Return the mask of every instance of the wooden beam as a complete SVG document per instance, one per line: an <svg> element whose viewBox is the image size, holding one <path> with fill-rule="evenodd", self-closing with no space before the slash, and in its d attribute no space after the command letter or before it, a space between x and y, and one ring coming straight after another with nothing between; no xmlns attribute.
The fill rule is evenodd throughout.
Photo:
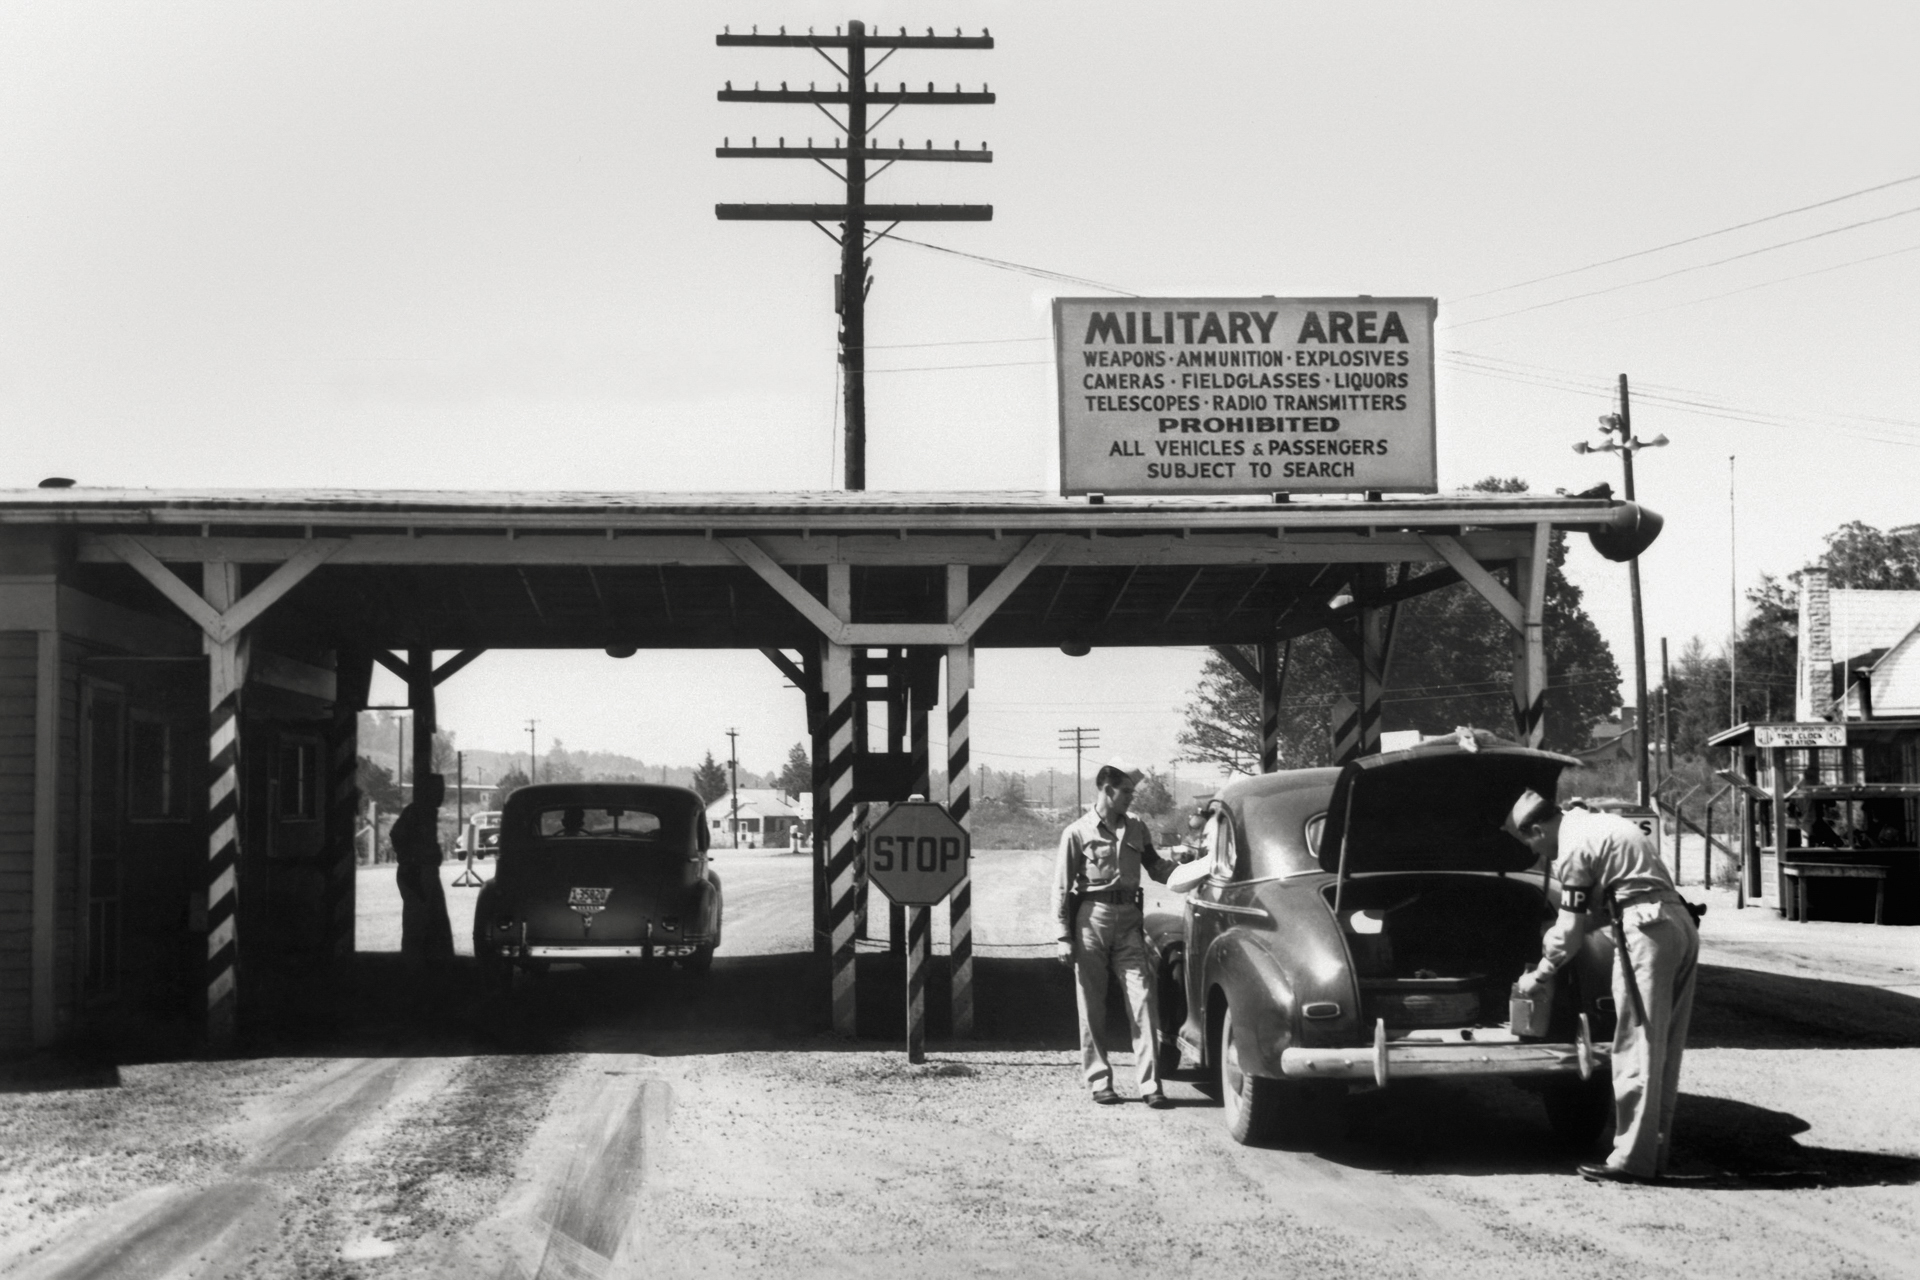
<svg viewBox="0 0 1920 1280"><path fill-rule="evenodd" d="M485 648L469 648L461 651L433 670L431 675L432 683L436 686L442 683L461 670L486 652Z"/></svg>
<svg viewBox="0 0 1920 1280"><path fill-rule="evenodd" d="M780 564L791 566L839 563L885 566L961 563L974 566L1007 565L1038 536L1054 540L1047 563L1083 567L1135 563L1145 566L1256 566L1270 564L1433 562L1438 558L1414 531L1381 531L1372 539L1336 532L1292 533L1281 543L1267 533L1222 530L1181 537L1176 533L1146 532L1123 538L1089 538L1049 532L995 539L985 532L896 535L799 536L785 533L759 535L753 540ZM347 536L327 561L335 565L536 565L608 567L658 565L714 567L737 563L721 543L696 534L655 533L615 539L557 534L512 539L476 534L433 534L416 537L369 533ZM306 541L301 538L146 536L139 541L168 564L220 559L241 563L280 563ZM1479 561L1504 561L1526 554L1531 531L1478 530L1456 537ZM107 539L120 535L82 534L77 555L84 563L112 563L122 558L108 548Z"/></svg>
<svg viewBox="0 0 1920 1280"><path fill-rule="evenodd" d="M411 680L412 672L405 659L400 658L383 648L377 648L372 651L372 656L378 664L403 681Z"/></svg>
<svg viewBox="0 0 1920 1280"><path fill-rule="evenodd" d="M773 648L764 648L760 651L783 673L794 686L804 692L811 692L809 681L801 665L790 658L781 650Z"/></svg>
<svg viewBox="0 0 1920 1280"><path fill-rule="evenodd" d="M343 540L297 544L298 548L255 589L223 609L217 609L185 583L141 542L127 535L104 535L100 541L119 558L137 571L199 625L205 635L218 643L234 638L316 568L344 548ZM205 559L201 563L233 563Z"/></svg>
<svg viewBox="0 0 1920 1280"><path fill-rule="evenodd" d="M1525 610L1517 599L1478 561L1466 552L1454 538L1442 535L1425 535L1422 540L1437 553L1479 594L1483 597L1516 632L1524 634L1526 625Z"/></svg>
<svg viewBox="0 0 1920 1280"><path fill-rule="evenodd" d="M1228 645L1214 645L1212 650L1239 674L1256 692L1261 686L1260 674L1257 665L1246 658L1239 650L1238 646Z"/></svg>
<svg viewBox="0 0 1920 1280"><path fill-rule="evenodd" d="M215 637L220 629L221 615L202 596L182 580L137 540L127 535L106 535L100 540L117 558L133 568L199 626L204 634Z"/></svg>
<svg viewBox="0 0 1920 1280"><path fill-rule="evenodd" d="M1027 541L981 594L964 609L952 624L963 635L951 643L966 644L988 618L1024 583L1034 570L1058 551L1065 538L1059 534L1039 534Z"/></svg>

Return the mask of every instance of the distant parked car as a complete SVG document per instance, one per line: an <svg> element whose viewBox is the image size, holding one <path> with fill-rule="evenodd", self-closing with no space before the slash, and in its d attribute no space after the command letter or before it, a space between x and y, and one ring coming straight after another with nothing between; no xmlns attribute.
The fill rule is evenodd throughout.
<svg viewBox="0 0 1920 1280"><path fill-rule="evenodd" d="M693 972L706 972L721 941L723 904L720 878L708 865L709 838L699 795L688 789L659 785L583 783L534 785L514 791L501 813L496 873L481 890L474 917L474 951L484 971L494 983L506 984L515 968L541 973L556 963L595 967L636 967L674 962Z"/></svg>
<svg viewBox="0 0 1920 1280"><path fill-rule="evenodd" d="M1510 986L1540 956L1543 928L1557 908L1558 894L1528 848L1502 827L1511 805L1526 787L1550 796L1570 758L1469 735L1357 760L1343 768L1302 769L1234 779L1215 798L1203 838L1203 860L1176 871L1174 886L1189 886L1180 915L1154 913L1146 924L1159 960L1163 1060L1185 1057L1218 1077L1229 1131L1240 1142L1310 1137L1352 1086L1386 1086L1413 1077L1505 1076L1540 1089L1554 1130L1570 1142L1591 1143L1611 1112L1607 1059L1613 1028L1610 938L1596 929L1557 983L1545 1036L1517 1035L1508 1018Z"/></svg>
<svg viewBox="0 0 1920 1280"><path fill-rule="evenodd" d="M462 839L463 852L470 856L480 858L491 857L497 851L501 811L480 811L470 817Z"/></svg>

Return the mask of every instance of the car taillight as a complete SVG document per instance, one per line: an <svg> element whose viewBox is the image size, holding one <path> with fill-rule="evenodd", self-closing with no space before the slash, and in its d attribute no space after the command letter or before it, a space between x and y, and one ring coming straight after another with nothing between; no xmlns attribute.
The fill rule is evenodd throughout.
<svg viewBox="0 0 1920 1280"><path fill-rule="evenodd" d="M515 927L515 922L512 916L500 916L494 923L494 927L497 931L506 932L511 930Z"/></svg>
<svg viewBox="0 0 1920 1280"><path fill-rule="evenodd" d="M671 916L662 917L660 923L663 929L673 931L677 931L679 927L679 922L677 917Z"/></svg>

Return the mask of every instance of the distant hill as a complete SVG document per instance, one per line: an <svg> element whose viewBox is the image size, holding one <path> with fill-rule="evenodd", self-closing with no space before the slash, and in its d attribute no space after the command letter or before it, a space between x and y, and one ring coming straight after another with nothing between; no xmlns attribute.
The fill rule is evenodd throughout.
<svg viewBox="0 0 1920 1280"><path fill-rule="evenodd" d="M540 759L538 781L561 780L610 781L641 781L691 787L696 764L658 764L615 752L592 750L569 750L556 741ZM404 715L386 712L363 712L359 718L359 754L393 774L398 754L412 750L404 729ZM463 747L456 741L468 791L489 787L511 769L528 770L527 752L515 752ZM742 788L767 786L769 777L744 768L739 773ZM454 762L450 760L443 767L450 788L456 783Z"/></svg>

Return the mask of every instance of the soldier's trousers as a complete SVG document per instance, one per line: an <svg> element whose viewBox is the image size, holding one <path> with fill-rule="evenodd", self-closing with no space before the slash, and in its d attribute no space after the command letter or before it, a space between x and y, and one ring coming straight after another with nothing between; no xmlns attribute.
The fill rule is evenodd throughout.
<svg viewBox="0 0 1920 1280"><path fill-rule="evenodd" d="M1141 910L1136 906L1084 901L1077 907L1073 966L1075 975L1083 1068L1090 1090L1110 1089L1113 1076L1108 1058L1106 1006L1109 973L1120 978L1132 1034L1139 1087L1143 1095L1159 1089L1157 1057L1158 1023L1151 963L1144 939Z"/></svg>
<svg viewBox="0 0 1920 1280"><path fill-rule="evenodd" d="M1611 1063L1616 1117L1616 1139L1608 1164L1641 1176L1652 1176L1666 1171L1682 1057L1689 1028L1699 954L1699 936L1687 909L1676 900L1638 903L1624 908L1622 918L1627 954L1616 957L1612 987L1618 1019ZM1637 1025L1626 983L1629 967L1645 1008L1646 1025Z"/></svg>

